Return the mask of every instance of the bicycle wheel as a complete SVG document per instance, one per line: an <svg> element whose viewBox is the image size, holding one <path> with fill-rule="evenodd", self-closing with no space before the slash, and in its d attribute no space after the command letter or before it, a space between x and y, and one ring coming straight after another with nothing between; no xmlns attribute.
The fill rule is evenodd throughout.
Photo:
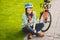
<svg viewBox="0 0 60 40"><path fill-rule="evenodd" d="M52 20L51 14L52 13L48 12L48 16L46 20L45 18L44 25L44 27L40 30L43 32L45 32L50 28ZM42 19L43 13L43 11L40 17L40 19Z"/></svg>
<svg viewBox="0 0 60 40"><path fill-rule="evenodd" d="M48 9L51 8L51 4L48 4Z"/></svg>

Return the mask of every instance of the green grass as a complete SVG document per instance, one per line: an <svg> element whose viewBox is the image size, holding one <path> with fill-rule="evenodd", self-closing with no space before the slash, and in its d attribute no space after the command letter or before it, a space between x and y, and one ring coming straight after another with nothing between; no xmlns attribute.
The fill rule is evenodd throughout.
<svg viewBox="0 0 60 40"><path fill-rule="evenodd" d="M40 3L44 3L43 0L34 0L36 1L32 0L28 1L30 0L0 0L0 40L23 40L23 39L25 35L21 30L22 28L22 24L21 26L22 22L22 15L24 12L24 5L29 2L31 2L34 6L33 10L34 9L35 12L36 10L37 18L38 18L40 14L41 11L43 11L41 7L40 9Z"/></svg>

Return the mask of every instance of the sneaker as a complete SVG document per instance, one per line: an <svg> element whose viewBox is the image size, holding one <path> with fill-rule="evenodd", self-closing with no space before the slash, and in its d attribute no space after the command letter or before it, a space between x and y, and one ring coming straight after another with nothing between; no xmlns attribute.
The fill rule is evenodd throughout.
<svg viewBox="0 0 60 40"><path fill-rule="evenodd" d="M32 39L33 38L33 34L30 33L28 36L28 39Z"/></svg>
<svg viewBox="0 0 60 40"><path fill-rule="evenodd" d="M40 33L36 36L40 37L44 37L45 35L42 33Z"/></svg>

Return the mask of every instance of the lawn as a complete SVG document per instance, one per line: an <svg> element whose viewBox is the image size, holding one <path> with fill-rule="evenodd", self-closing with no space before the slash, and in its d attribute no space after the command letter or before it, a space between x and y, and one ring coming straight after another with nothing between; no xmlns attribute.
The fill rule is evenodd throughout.
<svg viewBox="0 0 60 40"><path fill-rule="evenodd" d="M44 3L43 0L0 0L0 40L23 40L23 39L25 35L21 30L22 30L22 24L21 26L22 22L22 15L24 12L24 5L29 2L30 2L34 5L33 9L34 9L35 12L36 10L37 18L38 18L40 14L40 12L42 12L43 11L41 7L40 8L40 3L44 4L42 3Z"/></svg>

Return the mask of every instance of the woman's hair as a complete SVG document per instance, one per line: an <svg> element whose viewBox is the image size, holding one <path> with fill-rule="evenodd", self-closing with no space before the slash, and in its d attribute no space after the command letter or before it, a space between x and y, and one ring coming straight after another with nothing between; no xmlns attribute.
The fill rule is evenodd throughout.
<svg viewBox="0 0 60 40"><path fill-rule="evenodd" d="M28 19L28 17L27 8L26 7L25 12ZM33 9L30 15L31 17L32 18L34 14L33 13Z"/></svg>

